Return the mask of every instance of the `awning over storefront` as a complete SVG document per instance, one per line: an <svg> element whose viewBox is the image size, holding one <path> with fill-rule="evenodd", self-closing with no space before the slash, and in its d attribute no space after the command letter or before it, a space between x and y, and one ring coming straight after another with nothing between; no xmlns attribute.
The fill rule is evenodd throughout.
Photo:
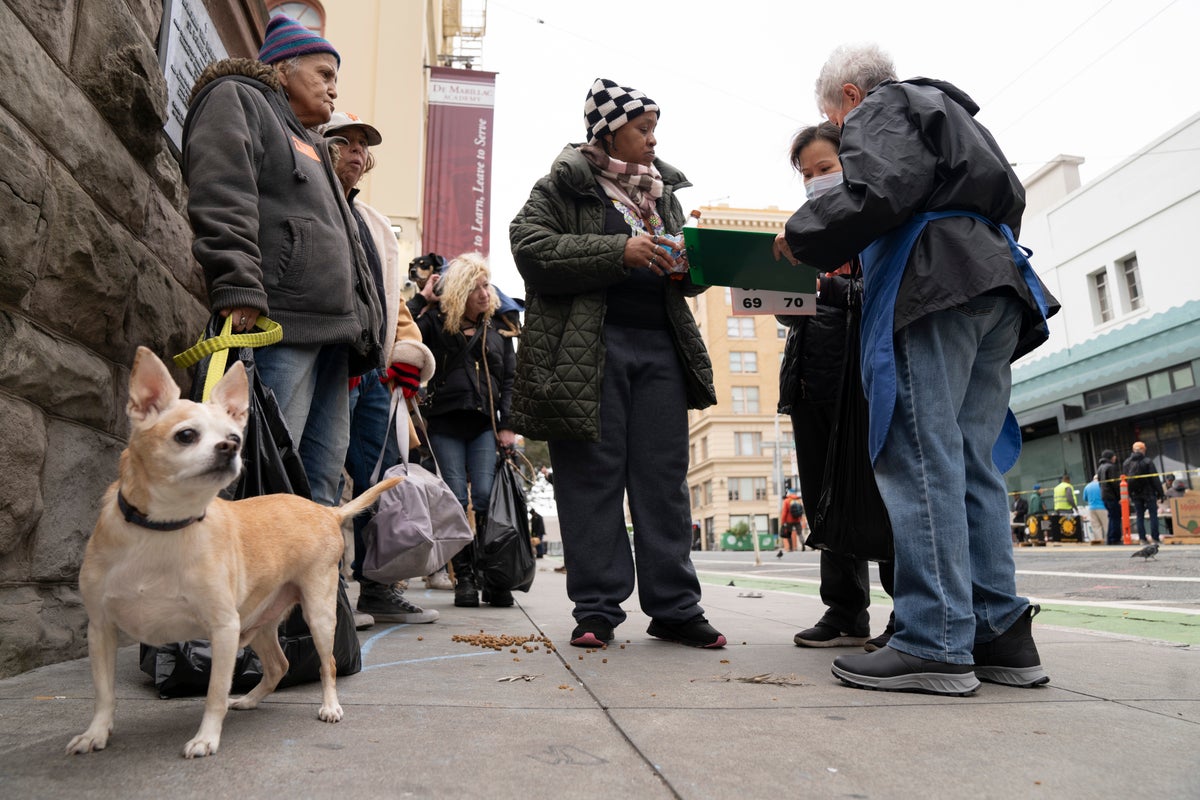
<svg viewBox="0 0 1200 800"><path fill-rule="evenodd" d="M1011 407L1020 419L1023 412L1053 404L1079 402L1075 399L1085 392L1200 358L1200 299L1167 310L1101 335L1080 344L1014 368Z"/></svg>

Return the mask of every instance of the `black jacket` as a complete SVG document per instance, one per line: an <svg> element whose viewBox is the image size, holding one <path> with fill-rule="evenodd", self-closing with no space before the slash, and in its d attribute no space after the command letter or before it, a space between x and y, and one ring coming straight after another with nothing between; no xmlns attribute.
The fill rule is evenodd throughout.
<svg viewBox="0 0 1200 800"><path fill-rule="evenodd" d="M1119 481L1121 473L1120 467L1110 460L1101 460L1098 465L1096 474L1101 490L1101 496L1105 503L1118 502L1120 497L1120 490Z"/></svg>
<svg viewBox="0 0 1200 800"><path fill-rule="evenodd" d="M428 416L432 417L455 411L468 410L478 411L485 417L490 417L493 404L496 412L496 424L499 429L513 429L509 421L515 365L515 353L511 337L502 335L493 325L495 320L489 320L483 333L473 339L461 333L451 334L444 329L445 316L439 309L427 311L416 320L424 341L433 353L436 361L435 375L427 390ZM486 371L482 355L486 340ZM491 396L486 378L489 373L491 380Z"/></svg>
<svg viewBox="0 0 1200 800"><path fill-rule="evenodd" d="M786 223L786 239L797 259L820 268L833 270L879 238L909 222L920 212L972 211L997 224L1006 223L1018 236L1025 203L1024 189L989 131L973 119L979 107L963 92L949 83L923 78L879 84L846 118L839 152L845 183L804 204ZM1010 293L1022 299L1028 308L1014 360L1045 339L1045 330L1032 295L1013 260L1004 237L997 229L968 217L958 216L932 221L917 240L908 261L896 301L894 327L897 331L930 312L951 308L985 293ZM1050 314L1057 313L1058 303L1043 286Z"/></svg>
<svg viewBox="0 0 1200 800"><path fill-rule="evenodd" d="M1129 497L1140 499L1147 502L1164 498L1161 482L1156 473L1157 469L1153 461L1148 458L1144 453L1134 452L1123 462L1122 471L1127 477Z"/></svg>
<svg viewBox="0 0 1200 800"><path fill-rule="evenodd" d="M776 316L777 320L788 327L788 335L780 368L779 414L791 414L797 401L820 402L836 402L841 384L842 370L845 360L845 348L847 329L846 297L850 281L847 277L822 275L822 288L815 315L799 316Z"/></svg>

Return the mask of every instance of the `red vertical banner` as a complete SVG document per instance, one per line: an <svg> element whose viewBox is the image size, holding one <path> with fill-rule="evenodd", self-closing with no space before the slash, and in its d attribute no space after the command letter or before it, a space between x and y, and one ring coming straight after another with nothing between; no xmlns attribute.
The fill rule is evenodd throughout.
<svg viewBox="0 0 1200 800"><path fill-rule="evenodd" d="M422 252L433 252L450 259L462 253L477 251L487 256L489 251L492 139L495 73L439 67L431 67L423 208Z"/></svg>

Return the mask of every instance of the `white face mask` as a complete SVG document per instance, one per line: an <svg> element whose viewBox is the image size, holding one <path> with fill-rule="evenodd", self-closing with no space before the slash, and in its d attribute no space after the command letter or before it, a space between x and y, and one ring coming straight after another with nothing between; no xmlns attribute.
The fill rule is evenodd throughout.
<svg viewBox="0 0 1200 800"><path fill-rule="evenodd" d="M843 183L843 172L837 172L815 177L805 182L806 197L810 200L820 196L826 193L833 188Z"/></svg>

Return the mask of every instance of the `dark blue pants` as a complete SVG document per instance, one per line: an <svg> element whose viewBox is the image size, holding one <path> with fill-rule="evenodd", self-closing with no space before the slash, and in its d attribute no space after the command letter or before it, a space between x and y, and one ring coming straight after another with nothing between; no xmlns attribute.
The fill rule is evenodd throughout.
<svg viewBox="0 0 1200 800"><path fill-rule="evenodd" d="M621 606L637 587L641 610L654 619L672 623L683 622L703 612L699 604L701 589L691 558L691 514L686 482L688 462L688 424L684 373L669 332L605 326L605 358L600 405L600 442L560 440L548 442L554 474L554 485L567 571L567 592L575 606L575 620L597 615L615 626L627 617ZM624 500L627 493L633 525L633 552L625 525Z"/></svg>
<svg viewBox="0 0 1200 800"><path fill-rule="evenodd" d="M1131 499L1136 517L1136 528L1139 540L1143 543L1148 543L1145 526L1145 517L1148 512L1150 523L1150 537L1155 541L1160 541L1157 506L1156 498L1151 497L1136 497Z"/></svg>
<svg viewBox="0 0 1200 800"><path fill-rule="evenodd" d="M1106 545L1119 545L1123 544L1123 538L1121 504L1119 500L1105 500L1105 504L1108 514L1108 526L1106 540Z"/></svg>

